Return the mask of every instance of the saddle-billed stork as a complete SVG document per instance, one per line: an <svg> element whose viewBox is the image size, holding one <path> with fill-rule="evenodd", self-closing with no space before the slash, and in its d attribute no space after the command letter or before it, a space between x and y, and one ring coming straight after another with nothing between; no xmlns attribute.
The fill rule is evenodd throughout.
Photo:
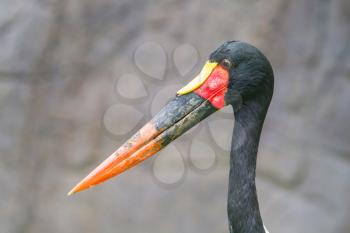
<svg viewBox="0 0 350 233"><path fill-rule="evenodd" d="M228 41L215 50L210 56L199 75L194 78L190 83L178 91L176 96L166 104L160 112L149 122L69 192L69 195L89 188L119 174L145 160L159 151L199 122L228 104L233 107L235 121L231 148L228 196L228 210L229 228L231 233L260 233L267 232L264 228L260 213L255 184L257 155L260 136L265 118L273 93L274 79L272 67L266 57L255 47L246 43L235 41Z"/></svg>

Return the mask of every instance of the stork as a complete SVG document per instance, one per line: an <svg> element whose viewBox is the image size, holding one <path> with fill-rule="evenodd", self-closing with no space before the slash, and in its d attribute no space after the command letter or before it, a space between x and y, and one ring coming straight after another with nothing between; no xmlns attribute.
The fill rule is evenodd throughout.
<svg viewBox="0 0 350 233"><path fill-rule="evenodd" d="M210 54L209 58L198 75L189 83L177 92L176 96L165 105L154 117L124 144L71 190L68 195L87 189L123 172L145 160L156 153L169 144L199 122L227 105L232 105L235 121L231 146L228 197L227 207L230 233L267 233L260 214L255 182L256 174L256 164L259 141L266 114L268 110L273 93L274 79L273 71L269 61L258 49L247 43L236 41L227 41Z"/></svg>

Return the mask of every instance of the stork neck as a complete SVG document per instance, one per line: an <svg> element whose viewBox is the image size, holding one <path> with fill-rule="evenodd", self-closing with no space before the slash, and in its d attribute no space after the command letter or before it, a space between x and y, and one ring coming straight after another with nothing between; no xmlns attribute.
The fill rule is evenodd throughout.
<svg viewBox="0 0 350 233"><path fill-rule="evenodd" d="M240 110L235 113L235 121L230 159L229 189L228 196L228 213L230 229L230 233L265 233L260 213L256 190L255 180L256 174L256 163L259 140L263 124L269 103L265 104L260 101L252 101L244 104Z"/></svg>

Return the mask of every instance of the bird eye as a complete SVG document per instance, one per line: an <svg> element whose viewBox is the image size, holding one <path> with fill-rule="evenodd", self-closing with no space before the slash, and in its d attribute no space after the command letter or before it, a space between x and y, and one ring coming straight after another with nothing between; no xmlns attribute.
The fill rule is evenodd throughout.
<svg viewBox="0 0 350 233"><path fill-rule="evenodd" d="M225 69L229 70L231 68L232 64L232 62L228 59L223 59L220 63L220 65L224 67Z"/></svg>

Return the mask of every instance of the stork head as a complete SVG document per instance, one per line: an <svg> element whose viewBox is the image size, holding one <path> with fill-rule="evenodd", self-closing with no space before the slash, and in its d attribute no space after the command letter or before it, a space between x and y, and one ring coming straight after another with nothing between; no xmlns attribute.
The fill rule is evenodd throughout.
<svg viewBox="0 0 350 233"><path fill-rule="evenodd" d="M271 65L264 55L256 48L246 43L233 41L230 41L223 44L212 53L199 74L188 84L179 90L174 98L167 103L159 113L124 144L71 190L69 194L78 192L100 183L110 178L119 174L143 161L156 153L192 127L213 113L227 105L232 105L235 113L240 111L242 105L254 99L264 99L269 103L272 96L273 88L273 77Z"/></svg>
<svg viewBox="0 0 350 233"><path fill-rule="evenodd" d="M252 98L261 96L272 97L273 87L273 74L271 66L269 62L263 54L256 48L246 43L234 41L230 41L225 43L215 50L209 57L208 61L204 66L201 73L186 86L177 92L181 95L194 92L205 99L211 102L213 106L219 109L227 105L232 105L237 112L244 100L248 100Z"/></svg>

